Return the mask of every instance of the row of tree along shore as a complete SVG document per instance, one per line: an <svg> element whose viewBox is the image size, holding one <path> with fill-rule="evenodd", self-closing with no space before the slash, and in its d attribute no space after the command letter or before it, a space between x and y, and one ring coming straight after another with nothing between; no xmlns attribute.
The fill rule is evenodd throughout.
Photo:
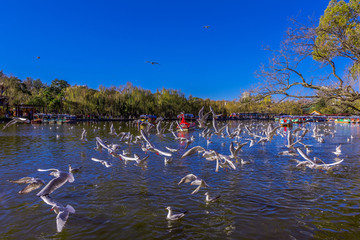
<svg viewBox="0 0 360 240"><path fill-rule="evenodd" d="M290 100L277 102L269 96L260 99L246 92L240 97L231 101L204 99L192 96L186 97L185 94L178 90L168 89L164 88L153 93L149 90L134 86L130 83L116 87L107 87L101 86L96 90L86 86L70 85L64 80L54 79L50 85L44 83L39 79L35 80L29 77L23 80L13 76L9 76L0 71L0 117L11 116L31 116L37 113L65 113L78 116L81 118L102 119L106 118L119 119L137 118L142 114L148 113L163 117L167 119L175 119L178 114L182 112L194 114L196 116L201 107L205 106L205 112L211 106L217 113L230 118L236 113L240 113L247 117L239 116L235 118L254 118L254 113L265 118L272 118L271 116L282 114L301 115L316 110L326 113L336 113L329 109L325 102L318 101L314 102L307 100Z"/></svg>

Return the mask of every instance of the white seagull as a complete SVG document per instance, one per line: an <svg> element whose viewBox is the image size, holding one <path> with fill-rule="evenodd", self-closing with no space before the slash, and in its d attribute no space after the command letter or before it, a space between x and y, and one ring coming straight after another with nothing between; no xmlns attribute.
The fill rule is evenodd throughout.
<svg viewBox="0 0 360 240"><path fill-rule="evenodd" d="M107 162L108 161L98 159L96 158L91 158L92 161L99 162L103 165L108 168L112 166L112 164Z"/></svg>
<svg viewBox="0 0 360 240"><path fill-rule="evenodd" d="M168 213L166 219L169 220L173 221L178 220L184 217L187 212L187 211L181 213L175 214L173 214L172 209L169 205L166 209L168 210Z"/></svg>
<svg viewBox="0 0 360 240"><path fill-rule="evenodd" d="M69 182L71 183L75 181L73 174L70 171L70 168L69 171L69 172L64 172L60 171L57 169L38 169L38 171L51 171L50 175L54 176L55 178L48 182L48 184L36 195L38 196L42 196L51 194L54 191L62 186L67 182Z"/></svg>

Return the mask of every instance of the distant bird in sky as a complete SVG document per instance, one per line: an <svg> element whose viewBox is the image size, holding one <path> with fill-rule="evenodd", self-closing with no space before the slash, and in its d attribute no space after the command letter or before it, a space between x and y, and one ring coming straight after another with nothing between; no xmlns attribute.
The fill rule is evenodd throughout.
<svg viewBox="0 0 360 240"><path fill-rule="evenodd" d="M37 56L37 59L40 59L40 56Z"/></svg>
<svg viewBox="0 0 360 240"><path fill-rule="evenodd" d="M211 27L208 25L205 26L203 26L203 28L208 29Z"/></svg>
<svg viewBox="0 0 360 240"><path fill-rule="evenodd" d="M159 64L158 65L160 64L157 62L150 61L146 61L146 63L149 63L153 65Z"/></svg>

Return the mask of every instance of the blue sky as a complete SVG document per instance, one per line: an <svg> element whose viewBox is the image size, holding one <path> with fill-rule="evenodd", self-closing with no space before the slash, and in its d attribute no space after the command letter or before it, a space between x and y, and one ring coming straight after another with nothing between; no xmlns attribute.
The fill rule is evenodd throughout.
<svg viewBox="0 0 360 240"><path fill-rule="evenodd" d="M257 83L254 73L262 63L266 63L269 56L263 48L266 44L277 49L286 29L290 24L288 19L297 15L300 20L312 16L318 20L328 5L329 0L268 0L248 1L234 0L212 1L183 0L145 1L141 0L113 1L83 1L53 0L49 1L13 0L1 1L0 28L0 69L21 79L28 77L39 78L44 82L49 83L56 78L65 80L72 84L85 85L97 89L101 84L107 87L123 85L131 81L133 85L154 91L163 88L179 89L188 96L207 98L218 100L232 100L239 97L240 93ZM160 65L151 65L145 61L157 61ZM207 30L204 26L210 26Z"/></svg>

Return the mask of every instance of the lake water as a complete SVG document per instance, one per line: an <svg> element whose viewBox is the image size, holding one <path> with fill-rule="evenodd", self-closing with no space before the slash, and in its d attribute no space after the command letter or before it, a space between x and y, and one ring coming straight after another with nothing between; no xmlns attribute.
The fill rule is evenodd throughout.
<svg viewBox="0 0 360 240"><path fill-rule="evenodd" d="M150 139L157 148L166 151L165 146L172 148L180 148L179 152L173 154L173 162L164 165L164 157L151 153L146 166L140 167L132 162L125 162L112 156L106 151L100 152L94 149L97 136L107 142L121 144L121 150L128 149L128 145L119 142L117 137L109 134L110 123L82 123L71 125L36 125L18 124L0 131L0 239L269 239L360 239L360 147L360 125L347 125L323 123L306 123L305 127L313 129L315 125L335 131L335 136L325 136L325 143L319 143L308 133L303 142L312 146L311 158L316 156L329 163L334 161L335 155L331 152L342 143L342 153L339 157L346 160L330 171L296 167L296 163L290 159L304 160L300 157L278 156L279 152L286 150L287 139L278 135L271 142L252 146L246 145L238 155L249 164L235 163L238 169L215 172L215 162L208 161L197 154L181 159L185 145L174 139L173 134L166 132L162 137L150 134ZM64 171L68 171L68 163L75 167L83 166L80 172L74 174L75 182L66 184L51 194L54 199L64 205L71 204L77 212L70 215L64 230L60 233L56 233L56 215L36 194L40 189L25 195L17 194L24 186L5 181L28 176L42 178L47 182L53 178L46 172L38 172L37 168L56 168ZM213 136L208 146L205 138L199 137L200 129L184 134L185 137L195 136L195 141L190 147L199 145L229 155L229 146L232 139ZM209 186L192 195L190 194L197 187L186 184L178 185L179 180L191 172L206 181ZM166 220L167 206L171 206L175 212L188 211L185 217L179 221L170 222ZM121 124L123 132L130 130L134 135L140 135L136 127L129 127L127 123L114 122L114 126L117 131ZM207 190L212 196L221 195L219 201L206 205L204 194ZM93 157L106 160L112 163L113 167L107 168L89 159ZM131 152L139 154L142 158L146 155L141 149L139 144L130 145ZM79 140L84 127L87 131L87 141ZM244 122L242 124L255 126L269 122ZM246 142L247 134L245 130L239 142ZM229 122L232 130L240 122Z"/></svg>

